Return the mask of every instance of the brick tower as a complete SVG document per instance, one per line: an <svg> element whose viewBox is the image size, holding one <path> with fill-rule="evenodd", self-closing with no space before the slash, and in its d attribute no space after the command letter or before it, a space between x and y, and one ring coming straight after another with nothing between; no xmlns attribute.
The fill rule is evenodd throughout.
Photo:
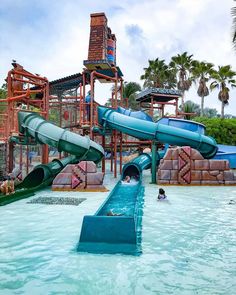
<svg viewBox="0 0 236 295"><path fill-rule="evenodd" d="M107 25L107 18L105 13L94 13L90 15L91 19L90 24L90 34L88 54L88 60L84 60L84 65L90 70L108 69L109 68L116 65L116 39L115 34L113 34L111 30Z"/></svg>

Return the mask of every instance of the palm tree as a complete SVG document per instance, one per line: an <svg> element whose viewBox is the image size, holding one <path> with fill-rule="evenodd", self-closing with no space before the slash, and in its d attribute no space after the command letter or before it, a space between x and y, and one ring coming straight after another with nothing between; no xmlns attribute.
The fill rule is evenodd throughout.
<svg viewBox="0 0 236 295"><path fill-rule="evenodd" d="M204 106L204 98L209 95L209 90L206 84L206 82L210 79L211 73L212 75L214 65L212 63L202 62L196 60L192 62L192 76L194 80L198 79L199 83L197 93L201 98L201 116L203 116Z"/></svg>
<svg viewBox="0 0 236 295"><path fill-rule="evenodd" d="M127 107L133 110L137 110L138 108L138 104L136 100L136 96L138 91L141 91L141 87L138 83L134 82L125 82L123 86L123 98L127 99Z"/></svg>
<svg viewBox="0 0 236 295"><path fill-rule="evenodd" d="M177 88L183 92L181 105L184 107L184 97L185 91L189 90L189 89L191 85L191 80L190 76L192 63L192 56L194 55L188 55L187 52L182 53L184 54L178 54L177 56L173 56L169 65L171 69L177 70L176 71L178 75L178 79Z"/></svg>
<svg viewBox="0 0 236 295"><path fill-rule="evenodd" d="M220 90L218 94L218 98L221 102L221 118L224 118L224 109L226 104L227 106L229 99L229 91L230 91L229 87L234 88L232 87L236 87L236 79L235 81L236 72L232 70L230 65L225 65L227 66L220 66L218 67L218 71L214 71L211 76L214 80L210 85L210 89L212 90L216 88L219 88Z"/></svg>
<svg viewBox="0 0 236 295"><path fill-rule="evenodd" d="M133 110L137 110L138 108L138 104L136 101L136 96L138 91L141 91L141 87L138 83L134 82L124 82L123 87L123 98L126 99L127 103L127 107ZM112 100L111 98L104 104L109 107L112 106ZM119 96L118 100L118 104L119 104L121 100ZM110 90L114 91L115 87L111 87L113 88Z"/></svg>
<svg viewBox="0 0 236 295"><path fill-rule="evenodd" d="M167 64L166 66L165 60L159 60L159 58L154 59L156 60L150 60L148 61L149 65L147 68L144 68L144 73L140 78L141 80L145 80L144 83L144 87L171 88L175 88L176 86L176 74L175 69L170 69Z"/></svg>
<svg viewBox="0 0 236 295"><path fill-rule="evenodd" d="M184 106L180 106L180 110L184 111L184 113L189 113L187 115L185 114L184 118L187 120L189 120L192 118L190 117L199 116L200 114L200 106L192 101L190 100L189 100L185 102Z"/></svg>
<svg viewBox="0 0 236 295"><path fill-rule="evenodd" d="M236 50L236 7L233 7L231 10L231 14L233 18L233 43Z"/></svg>

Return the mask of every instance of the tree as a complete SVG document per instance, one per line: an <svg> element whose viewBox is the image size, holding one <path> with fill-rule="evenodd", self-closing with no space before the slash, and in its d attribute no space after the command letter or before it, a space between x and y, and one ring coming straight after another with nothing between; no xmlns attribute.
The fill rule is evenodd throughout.
<svg viewBox="0 0 236 295"><path fill-rule="evenodd" d="M133 110L137 110L138 109L138 105L136 100L136 96L138 91L141 91L141 87L138 83L134 82L124 82L123 87L123 98L126 99L127 99L127 107ZM109 107L112 106L112 100L111 98L104 104ZM118 102L120 102L120 98L118 98ZM114 91L114 87L113 86L112 91Z"/></svg>
<svg viewBox="0 0 236 295"><path fill-rule="evenodd" d="M218 113L218 111L214 108L210 108L206 107L205 109L204 107L203 113L205 117L210 118L215 118L219 116Z"/></svg>
<svg viewBox="0 0 236 295"><path fill-rule="evenodd" d="M53 122L57 125L60 126L60 113L57 109L53 108L50 108L49 111L49 120Z"/></svg>
<svg viewBox="0 0 236 295"><path fill-rule="evenodd" d="M112 107L112 98L110 98L106 101L105 106L108 107Z"/></svg>
<svg viewBox="0 0 236 295"><path fill-rule="evenodd" d="M169 65L166 65L165 60L159 60L159 58L154 59L156 60L148 60L149 66L146 68L144 68L144 74L139 78L144 81L144 87L166 88L170 88L171 89L176 87L176 73L175 69L172 69L167 66Z"/></svg>
<svg viewBox="0 0 236 295"><path fill-rule="evenodd" d="M1 88L0 89L0 99L5 99L7 97L7 93L6 84L3 84Z"/></svg>
<svg viewBox="0 0 236 295"><path fill-rule="evenodd" d="M213 73L213 69L214 65L212 63L202 62L196 60L192 62L192 76L194 80L198 80L199 83L197 93L201 98L201 110L200 115L203 116L204 104L204 98L209 95L209 90L206 84L207 80L208 82L210 78L212 73Z"/></svg>
<svg viewBox="0 0 236 295"><path fill-rule="evenodd" d="M227 66L220 66L218 67L218 71L214 71L211 76L214 80L210 85L210 89L212 90L217 88L221 90L219 91L218 95L218 98L221 102L221 118L224 118L224 110L225 106L229 103L229 91L230 91L229 87L234 88L232 87L236 87L236 79L235 81L236 72L232 70L230 65L225 65Z"/></svg>
<svg viewBox="0 0 236 295"><path fill-rule="evenodd" d="M5 99L7 96L6 84L3 84L1 88L0 89L0 113L2 113L6 108L6 106L4 102L1 102L1 99Z"/></svg>
<svg viewBox="0 0 236 295"><path fill-rule="evenodd" d="M141 91L141 87L138 83L134 82L125 82L123 86L123 97L128 100L128 108L135 110L139 109L138 108L138 105L136 100L137 92L140 91Z"/></svg>
<svg viewBox="0 0 236 295"><path fill-rule="evenodd" d="M233 18L233 41L232 39L234 46L235 50L236 48L236 7L233 7L231 10L231 14Z"/></svg>
<svg viewBox="0 0 236 295"><path fill-rule="evenodd" d="M221 118L214 118L196 117L198 118L194 118L194 121L204 124L206 128L206 135L214 138L218 144L223 144L235 146L236 144L236 132L235 134L236 126L236 119L231 118L222 120Z"/></svg>
<svg viewBox="0 0 236 295"><path fill-rule="evenodd" d="M236 117L236 116L235 116L231 114L226 114L223 116L227 119L235 119Z"/></svg>
<svg viewBox="0 0 236 295"><path fill-rule="evenodd" d="M195 116L199 116L200 114L200 106L192 101L190 100L189 100L185 102L184 106L180 105L180 110L184 111L186 113L193 113L190 115L185 115L185 119L190 120L191 118L191 117Z"/></svg>
<svg viewBox="0 0 236 295"><path fill-rule="evenodd" d="M184 111L187 113L194 113L194 115L186 115L185 117L186 119L190 119L192 117L199 117L200 115L200 105L190 100L188 100L187 102L186 100L184 107ZM211 108L205 107L203 111L204 117L211 118L216 118L220 116L215 108ZM227 115L230 116L232 117L232 115ZM181 109L181 106L180 107Z"/></svg>
<svg viewBox="0 0 236 295"><path fill-rule="evenodd" d="M189 89L191 85L191 80L190 76L192 63L192 56L194 55L188 55L187 51L182 54L177 54L179 55L175 56L172 57L169 65L171 69L175 70L178 76L178 79L177 88L183 92L181 105L184 107L184 99L185 91L189 90Z"/></svg>

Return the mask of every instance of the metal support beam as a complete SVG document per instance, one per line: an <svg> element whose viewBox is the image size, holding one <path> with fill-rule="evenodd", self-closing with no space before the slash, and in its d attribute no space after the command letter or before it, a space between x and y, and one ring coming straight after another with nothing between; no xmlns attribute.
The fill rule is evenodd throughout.
<svg viewBox="0 0 236 295"><path fill-rule="evenodd" d="M117 130L114 130L114 178L117 178Z"/></svg>
<svg viewBox="0 0 236 295"><path fill-rule="evenodd" d="M42 156L41 160L42 164L48 164L49 160L48 158L49 152L49 150L48 145L44 144L42 146Z"/></svg>
<svg viewBox="0 0 236 295"><path fill-rule="evenodd" d="M14 144L11 142L9 142L8 147L9 148L8 153L9 158L8 159L9 163L8 161L8 172L12 172L12 171L14 167Z"/></svg>
<svg viewBox="0 0 236 295"><path fill-rule="evenodd" d="M123 146L122 137L122 133L120 133L120 174L122 174L122 164L123 158L122 154L123 150Z"/></svg>
<svg viewBox="0 0 236 295"><path fill-rule="evenodd" d="M151 183L156 184L156 173L157 157L157 143L153 141L152 144L152 159L151 174L152 175L151 179Z"/></svg>
<svg viewBox="0 0 236 295"><path fill-rule="evenodd" d="M102 172L105 173L105 155L102 160ZM102 145L105 151L105 137L106 136L102 135Z"/></svg>

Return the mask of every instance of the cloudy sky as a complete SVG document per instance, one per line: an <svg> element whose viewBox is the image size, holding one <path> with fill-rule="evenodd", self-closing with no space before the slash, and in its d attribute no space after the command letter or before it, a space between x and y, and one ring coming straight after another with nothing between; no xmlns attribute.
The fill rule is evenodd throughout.
<svg viewBox="0 0 236 295"><path fill-rule="evenodd" d="M236 52L232 47L232 19L230 13L231 8L236 5L233 0L127 0L120 1L100 0L81 1L83 0L1 0L0 11L0 85L4 82L7 72L11 67L11 62L14 58L28 70L34 73L38 73L52 80L83 71L83 60L87 59L87 54L89 37L90 13L99 12L105 12L108 19L108 24L117 37L117 62L123 72L125 80L140 82L140 76L148 63L148 59L154 59L158 57L169 62L172 56L185 51L194 55L195 59L213 62L216 66L230 64L236 71ZM96 88L96 99L102 104L109 96L108 90L111 86L97 83ZM206 98L206 106L215 108L220 112L220 103L217 99L217 90ZM230 104L226 109L226 113L236 114L236 89L230 92ZM187 93L187 98L199 103L200 100L196 93L195 87Z"/></svg>

